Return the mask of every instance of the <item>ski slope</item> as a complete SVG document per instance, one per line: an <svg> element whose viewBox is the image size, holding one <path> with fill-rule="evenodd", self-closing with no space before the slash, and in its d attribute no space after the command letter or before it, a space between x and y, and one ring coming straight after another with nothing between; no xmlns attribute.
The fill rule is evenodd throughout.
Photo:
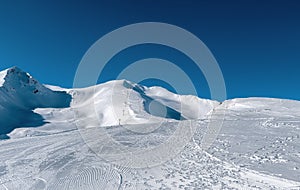
<svg viewBox="0 0 300 190"><path fill-rule="evenodd" d="M84 190L93 189L300 189L300 101L263 98L232 99L221 103L192 96L174 94L160 87L146 87L124 80L112 81L83 89L66 89L49 85L43 85L27 73L15 67L0 72L0 128L2 140L0 140L0 189L80 189ZM181 143L180 138L187 128L189 122L196 128L193 135L188 139L180 151L167 159L156 160L147 167L131 167L141 165L129 162L132 158L136 163L141 159L147 160L139 150L150 150L155 157L155 149L169 141L174 148ZM203 151L203 140L208 131L212 121L221 121L222 127L213 143L207 150ZM122 157L120 151L133 150L133 157ZM170 141L176 134L179 138L175 141Z"/></svg>

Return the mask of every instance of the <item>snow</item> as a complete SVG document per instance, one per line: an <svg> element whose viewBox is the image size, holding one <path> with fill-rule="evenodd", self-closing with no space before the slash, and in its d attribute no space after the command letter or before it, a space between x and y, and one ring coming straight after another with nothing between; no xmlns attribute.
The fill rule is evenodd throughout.
<svg viewBox="0 0 300 190"><path fill-rule="evenodd" d="M300 177L299 162L299 157L298 153L300 148L300 102L298 101L267 98L248 98L244 99L239 99L229 100L225 102L228 107L225 118L224 125L221 130L218 138L208 152L218 157L222 157L226 161L235 163L246 168L281 177L288 179L299 181Z"/></svg>
<svg viewBox="0 0 300 190"><path fill-rule="evenodd" d="M215 101L201 99L195 96L187 95L180 95L174 94L160 87L151 87L145 90L146 95L147 95L160 102L176 110L182 114L186 119L199 119L205 117L210 112L218 105L219 105L219 102Z"/></svg>
<svg viewBox="0 0 300 190"><path fill-rule="evenodd" d="M124 80L111 81L91 87L79 89L66 89L54 86L41 84L27 73L16 67L0 72L0 131L4 140L0 140L0 189L161 189L300 189L300 101L265 98L249 98L228 100L222 103L187 95L178 95L159 87L146 87ZM201 148L205 136L209 131L210 122L219 121L224 124L212 145L205 151ZM149 167L133 168L130 159L138 161L149 160L149 157L155 158L153 163L149 162ZM180 151L169 158L168 151L157 153L155 149L166 142L170 142L169 150ZM143 151L137 151L127 157L122 157L122 147L128 147L128 150L152 150L151 155L143 157ZM179 138L187 132L189 122L197 129L191 139ZM179 142L187 142L181 151ZM118 165L108 160L113 159L124 165ZM114 140L109 142L107 134ZM159 161L165 156L169 159ZM176 141L171 141L179 135Z"/></svg>
<svg viewBox="0 0 300 190"><path fill-rule="evenodd" d="M45 122L42 116L32 111L37 108L60 108L69 107L71 100L72 96L65 92L53 91L47 88L41 84L35 79L27 73L23 71L16 67L12 67L14 68L7 69L5 73L5 82L0 88L0 134L7 134L13 130L18 127L36 127L45 124Z"/></svg>
<svg viewBox="0 0 300 190"><path fill-rule="evenodd" d="M124 80L117 80L91 87L80 89L70 89L66 91L72 95L73 99L71 103L71 108L69 113L65 113L62 115L69 118L73 116L76 118L76 128L86 128L104 126L112 126L122 124L137 124L158 123L163 121L167 118L173 120L179 120L181 115L186 118L205 118L212 110L217 103L212 101L207 101L191 96L189 100L187 96L181 96L172 94L175 98L168 101L167 97L171 94L167 91L159 94L151 94L152 90L148 90L148 88L139 86ZM49 109L36 109L35 112L42 115L45 115L44 111ZM45 118L51 123L56 122L51 120L48 113ZM53 120L57 120L57 116L55 116ZM56 110L51 113L56 114ZM179 107L182 103L183 107ZM187 102L182 101L181 98Z"/></svg>
<svg viewBox="0 0 300 190"><path fill-rule="evenodd" d="M7 73L7 70L4 70L0 72L0 87L2 87L5 81L5 77Z"/></svg>

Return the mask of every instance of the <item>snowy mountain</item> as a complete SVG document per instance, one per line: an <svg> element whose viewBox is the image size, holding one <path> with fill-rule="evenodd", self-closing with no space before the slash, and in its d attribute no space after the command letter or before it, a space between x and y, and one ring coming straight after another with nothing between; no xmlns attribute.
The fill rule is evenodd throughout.
<svg viewBox="0 0 300 190"><path fill-rule="evenodd" d="M300 101L263 98L232 99L221 103L188 95L178 95L159 87L146 87L124 80L112 81L83 89L68 89L41 84L27 73L15 67L0 72L0 133L2 137L0 141L0 189L193 189L300 189ZM215 131L216 139L207 150L203 150L203 141L210 132L209 127L215 122L222 125L221 131ZM190 138L182 139L190 124L195 131ZM151 159L155 157L146 167L136 167L139 161ZM156 148L167 144L168 140L170 143L166 150L157 155ZM169 154L171 150L179 150L181 142L186 142L180 151L169 157L164 152ZM150 150L150 154L144 155L144 150ZM129 149L131 154L126 154Z"/></svg>
<svg viewBox="0 0 300 190"><path fill-rule="evenodd" d="M38 126L34 131L41 131L46 128L44 132L48 132L53 129L57 130L62 129L68 129L72 123L74 128L80 128L118 125L119 124L132 124L155 123L160 122L166 118L176 120L196 119L206 117L219 102L205 100L192 96L181 96L170 92L160 87L144 87L125 80L112 81L95 86L81 89L65 89L41 84L27 73L15 67L1 72L3 84L0 88L1 97L0 102L0 111L1 117L0 121L1 127L1 134L7 134L16 128L20 128ZM16 129L12 135L18 133L20 135L22 130ZM51 127L54 125L59 127Z"/></svg>
<svg viewBox="0 0 300 190"><path fill-rule="evenodd" d="M47 88L34 79L29 74L22 71L19 68L15 67L10 69L5 70L0 73L0 116L1 114L0 123L0 134L6 134L10 132L17 127L30 127L39 126L44 124L43 117L33 112L34 108L58 108L69 107L71 100L71 96L64 92L53 91Z"/></svg>

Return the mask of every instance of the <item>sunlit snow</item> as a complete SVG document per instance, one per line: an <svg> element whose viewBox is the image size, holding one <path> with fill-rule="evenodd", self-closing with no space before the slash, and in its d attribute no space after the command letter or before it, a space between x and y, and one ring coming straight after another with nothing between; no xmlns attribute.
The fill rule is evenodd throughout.
<svg viewBox="0 0 300 190"><path fill-rule="evenodd" d="M42 84L18 68L11 68L0 73L0 129L1 133L0 148L0 189L80 189L84 190L95 189L300 189L300 101L265 98L252 98L228 100L221 103L192 96L174 94L160 87L146 87L124 80L117 80L82 89L68 89ZM181 152L159 164L147 167L133 168L129 160L119 160L115 156L126 147L130 150L152 149L155 155L155 148L170 140L178 128L185 129L186 123L190 123L197 128ZM221 120L222 127L212 145L206 151L202 149L202 140L208 131L211 122ZM164 156L163 152L155 157L158 164ZM119 161L113 164L110 159ZM177 146L178 142L174 142L172 146ZM114 143L107 138L114 139Z"/></svg>

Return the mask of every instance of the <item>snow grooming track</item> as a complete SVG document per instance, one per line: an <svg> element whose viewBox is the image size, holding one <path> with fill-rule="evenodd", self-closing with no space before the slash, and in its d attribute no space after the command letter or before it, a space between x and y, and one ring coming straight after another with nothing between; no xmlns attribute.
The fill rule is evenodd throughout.
<svg viewBox="0 0 300 190"><path fill-rule="evenodd" d="M54 180L53 184L47 187L47 190L80 190L111 189L116 189L120 188L121 176L117 171L111 168L97 168L89 167L91 168L86 168L80 171L79 172L78 174L64 177L64 178L58 180Z"/></svg>

